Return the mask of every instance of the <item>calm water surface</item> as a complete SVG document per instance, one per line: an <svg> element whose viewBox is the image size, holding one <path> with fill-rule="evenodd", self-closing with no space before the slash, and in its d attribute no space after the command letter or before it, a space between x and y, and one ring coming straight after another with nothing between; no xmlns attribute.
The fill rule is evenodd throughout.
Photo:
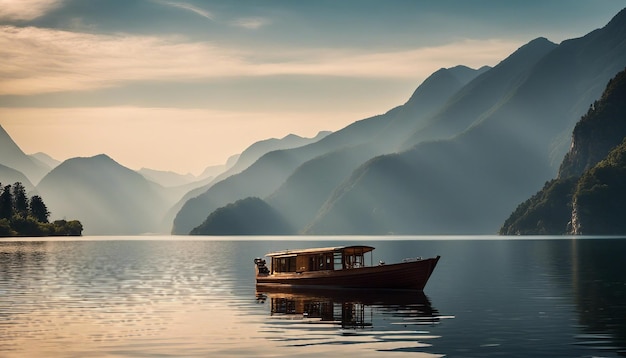
<svg viewBox="0 0 626 358"><path fill-rule="evenodd" d="M0 357L218 357L222 356L293 357L336 356L346 354L368 357L441 357L613 357L626 356L626 238L542 238L527 240L473 237L467 238L346 238L337 241L268 237L230 241L211 238L190 241L183 238L86 237L76 241L50 240L0 241ZM351 244L358 242L375 246L374 261L395 262L411 256L443 256L423 294L412 292L312 292L292 294L283 292L256 292L252 259L273 250Z"/></svg>

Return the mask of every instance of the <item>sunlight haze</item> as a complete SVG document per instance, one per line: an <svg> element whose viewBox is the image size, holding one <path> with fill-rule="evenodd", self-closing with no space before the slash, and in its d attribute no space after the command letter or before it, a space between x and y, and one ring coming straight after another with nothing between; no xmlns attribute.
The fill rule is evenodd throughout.
<svg viewBox="0 0 626 358"><path fill-rule="evenodd" d="M620 1L529 1L516 3L484 1L271 1L261 2L247 1L73 0L0 0L0 120L0 124L26 153L44 152L59 160L105 153L131 169L147 168L197 174L210 165L221 164L256 141L294 134L311 138L320 131L341 129L352 122L385 112L405 102L420 83L437 69L461 64L474 68L493 66L531 39L543 36L554 42L581 36L604 25L624 4Z"/></svg>

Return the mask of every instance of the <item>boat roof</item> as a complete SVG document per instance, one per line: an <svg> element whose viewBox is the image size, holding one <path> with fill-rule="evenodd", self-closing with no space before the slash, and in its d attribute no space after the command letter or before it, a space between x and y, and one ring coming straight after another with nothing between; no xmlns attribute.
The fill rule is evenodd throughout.
<svg viewBox="0 0 626 358"><path fill-rule="evenodd" d="M342 252L340 253L351 254L360 253L362 254L373 251L375 248L370 246L360 245L355 245L351 246L338 246L334 247L314 248L302 249L286 250L269 253L264 256L273 257L289 257L301 255Z"/></svg>

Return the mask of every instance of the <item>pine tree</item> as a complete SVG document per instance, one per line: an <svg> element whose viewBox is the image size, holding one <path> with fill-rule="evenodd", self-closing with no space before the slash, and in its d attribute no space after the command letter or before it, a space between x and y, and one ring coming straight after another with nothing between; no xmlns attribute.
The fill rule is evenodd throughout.
<svg viewBox="0 0 626 358"><path fill-rule="evenodd" d="M0 219L4 219L11 220L14 212L13 207L13 196L11 192L11 185L6 185L3 189L0 195Z"/></svg>
<svg viewBox="0 0 626 358"><path fill-rule="evenodd" d="M13 202L14 214L18 215L25 218L28 214L29 210L29 204L25 188L21 182L16 182L13 186Z"/></svg>
<svg viewBox="0 0 626 358"><path fill-rule="evenodd" d="M31 198L30 203L30 213L38 222L49 223L48 218L50 214L43 200L40 196L36 195Z"/></svg>

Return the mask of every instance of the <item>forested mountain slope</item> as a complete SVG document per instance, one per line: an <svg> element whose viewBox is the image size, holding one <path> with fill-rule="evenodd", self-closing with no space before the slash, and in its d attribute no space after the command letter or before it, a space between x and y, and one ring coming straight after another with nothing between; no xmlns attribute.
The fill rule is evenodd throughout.
<svg viewBox="0 0 626 358"><path fill-rule="evenodd" d="M610 81L600 100L594 102L573 130L571 149L566 155L561 165L558 177L546 183L540 191L518 206L500 229L500 234L550 234L555 235L566 234L626 234L626 163L626 145L624 141L626 137L626 71L622 71Z"/></svg>

